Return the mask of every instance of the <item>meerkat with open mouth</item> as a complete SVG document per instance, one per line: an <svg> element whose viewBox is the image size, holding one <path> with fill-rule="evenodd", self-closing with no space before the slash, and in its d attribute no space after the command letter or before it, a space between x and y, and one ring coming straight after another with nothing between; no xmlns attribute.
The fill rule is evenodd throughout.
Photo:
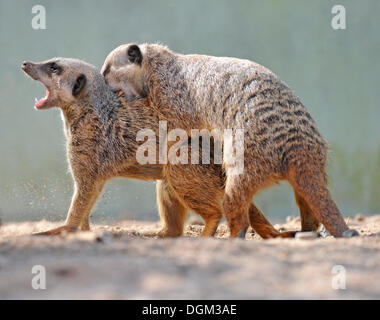
<svg viewBox="0 0 380 320"><path fill-rule="evenodd" d="M150 105L149 99L138 99L128 103L128 97L122 92L115 92L107 85L99 71L94 66L76 59L55 58L40 63L24 62L22 66L23 71L33 79L42 83L46 88L46 96L40 100L36 99L35 108L40 111L59 106L62 112L65 133L67 141L66 146L69 165L74 181L74 193L65 224L58 228L41 233L47 235L58 234L63 231L89 230L89 219L91 211L107 180L117 176L145 180L157 180L157 199L159 212L164 227L155 234L161 236L180 236L183 232L186 212L190 209L201 215L206 222L202 236L210 236L214 234L222 215L221 200L223 196L225 176L221 165L195 165L149 164L141 165L136 159L136 153L140 143L135 140L139 130L149 128L158 134L158 116ZM252 203L249 212L249 220L254 230L264 238L294 236L294 232L278 232L265 218L258 208Z"/></svg>

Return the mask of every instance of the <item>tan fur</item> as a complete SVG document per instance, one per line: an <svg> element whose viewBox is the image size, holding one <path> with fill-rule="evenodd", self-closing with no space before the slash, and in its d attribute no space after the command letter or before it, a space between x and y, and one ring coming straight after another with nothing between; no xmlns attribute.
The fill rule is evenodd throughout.
<svg viewBox="0 0 380 320"><path fill-rule="evenodd" d="M24 71L34 79L42 82L49 90L49 97L42 109L58 106L62 111L67 142L66 147L70 168L74 181L74 194L64 226L42 233L48 235L58 234L64 231L74 231L78 228L85 230L90 230L89 219L91 211L107 180L117 176L147 180L157 180L157 200L159 211L164 227L156 234L162 236L178 236L182 234L187 210L192 209L203 217L206 223L202 235L209 236L214 234L222 214L221 202L225 178L222 166L212 165L205 166L195 165L140 165L136 159L136 151L139 145L136 141L137 132L141 129L152 129L158 136L158 114L154 111L148 98L128 102L125 94L121 92L117 94L111 90L95 67L79 60L62 58L55 58L48 61L37 63L26 62L23 66ZM252 224L264 238L282 236L263 216L261 212L252 204L253 209L250 218ZM85 76L86 83L77 96L73 96L73 89L79 76ZM61 71L58 75L50 71L53 62L60 67ZM243 228L248 224L245 220Z"/></svg>
<svg viewBox="0 0 380 320"><path fill-rule="evenodd" d="M301 210L302 226L306 229L316 229L320 221L331 234L337 237L341 236L348 228L328 190L325 168L327 146L310 115L294 93L268 69L251 61L225 57L216 57L200 55L184 55L172 52L167 47L153 44L127 44L117 48L109 54L105 61L102 72L107 82L116 89L125 89L132 88L142 96L148 96L162 119L168 119L173 127L192 129L220 129L235 128L244 130L244 174L230 174L230 169L224 161L227 174L223 200L223 211L227 219L233 237L238 235L246 217L252 197L260 190L280 180L288 180L294 188L298 204ZM140 55L139 60L134 59Z"/></svg>

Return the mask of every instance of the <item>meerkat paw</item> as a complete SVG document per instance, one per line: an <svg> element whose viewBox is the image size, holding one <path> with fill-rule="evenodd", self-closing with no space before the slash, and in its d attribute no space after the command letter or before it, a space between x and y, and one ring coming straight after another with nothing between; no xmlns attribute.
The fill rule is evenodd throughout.
<svg viewBox="0 0 380 320"><path fill-rule="evenodd" d="M278 236L276 236L274 237L281 238L294 238L297 236L295 235L301 232L297 231L282 231L284 232L280 232Z"/></svg>
<svg viewBox="0 0 380 320"><path fill-rule="evenodd" d="M173 231L165 229L161 229L156 232L156 236L164 238L173 237L178 237L182 235L182 233L175 231Z"/></svg>
<svg viewBox="0 0 380 320"><path fill-rule="evenodd" d="M143 236L154 237L166 238L169 237L178 237L182 235L182 233L176 232L170 230L164 229L160 229L158 230L141 232Z"/></svg>
<svg viewBox="0 0 380 320"><path fill-rule="evenodd" d="M316 239L320 237L319 233L312 231L299 231L301 232L296 232L295 237L296 239L305 240L312 240Z"/></svg>
<svg viewBox="0 0 380 320"><path fill-rule="evenodd" d="M75 227L65 225L63 226L49 230L44 232L35 233L32 235L41 235L45 236L58 235L64 233L72 233L77 231L78 229Z"/></svg>
<svg viewBox="0 0 380 320"><path fill-rule="evenodd" d="M140 229L137 233L136 231L136 235L144 237L161 237L160 232L161 231L151 230L146 230L140 231Z"/></svg>
<svg viewBox="0 0 380 320"><path fill-rule="evenodd" d="M85 224L87 225L81 225L80 228L81 231L90 231L91 229L89 225L90 224Z"/></svg>

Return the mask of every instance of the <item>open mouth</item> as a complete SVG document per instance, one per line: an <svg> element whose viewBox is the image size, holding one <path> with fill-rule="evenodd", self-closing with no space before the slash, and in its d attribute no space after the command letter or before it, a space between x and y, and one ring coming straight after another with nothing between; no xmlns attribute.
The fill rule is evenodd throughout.
<svg viewBox="0 0 380 320"><path fill-rule="evenodd" d="M46 89L46 96L40 99L35 98L35 102L34 106L37 110L45 108L47 106L50 94L50 91L48 86L39 79L38 73L35 68L35 64L34 64L30 62L24 62L22 65L22 70L30 77L34 80L41 82L44 85Z"/></svg>
<svg viewBox="0 0 380 320"><path fill-rule="evenodd" d="M49 89L45 84L46 89L46 93L45 97L42 98L38 100L39 99L35 98L35 103L34 105L36 109L42 109L47 104L49 97L50 93Z"/></svg>

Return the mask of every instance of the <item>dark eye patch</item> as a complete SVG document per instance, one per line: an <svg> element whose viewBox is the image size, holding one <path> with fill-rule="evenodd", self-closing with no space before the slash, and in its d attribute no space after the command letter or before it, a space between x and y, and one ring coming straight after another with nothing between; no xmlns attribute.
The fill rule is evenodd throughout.
<svg viewBox="0 0 380 320"><path fill-rule="evenodd" d="M63 70L61 66L60 66L55 62L51 62L44 64L42 67L42 68L50 77L53 73L54 74L60 75L61 74Z"/></svg>
<svg viewBox="0 0 380 320"><path fill-rule="evenodd" d="M57 63L53 62L51 64L50 62L48 66L48 70L50 73L59 74L57 75L61 74L62 70L62 69Z"/></svg>

